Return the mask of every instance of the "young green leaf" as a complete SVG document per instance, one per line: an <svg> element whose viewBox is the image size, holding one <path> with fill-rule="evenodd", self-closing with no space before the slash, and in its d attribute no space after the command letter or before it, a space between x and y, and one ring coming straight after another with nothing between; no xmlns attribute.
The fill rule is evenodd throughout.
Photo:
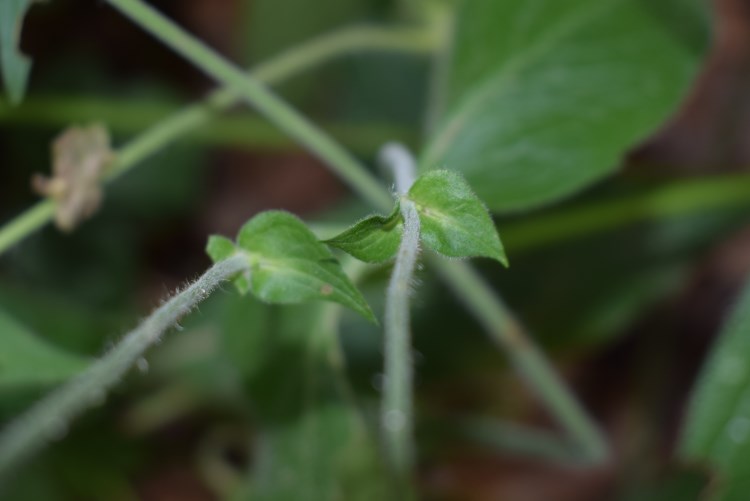
<svg viewBox="0 0 750 501"><path fill-rule="evenodd" d="M27 387L59 383L79 372L87 366L88 362L85 358L69 353L46 342L36 336L24 326L0 310L0 362L0 389Z"/></svg>
<svg viewBox="0 0 750 501"><path fill-rule="evenodd" d="M342 250L362 261L370 263L379 263L391 259L396 255L403 231L403 222L398 203L394 210L389 216L373 215L360 221L340 234L323 242L329 245Z"/></svg>
<svg viewBox="0 0 750 501"><path fill-rule="evenodd" d="M497 231L486 208L473 192L463 177L456 172L444 170L434 170L424 174L415 181L407 195L415 204L420 217L422 241L433 250L448 257L489 257L497 260L507 267L507 259Z"/></svg>
<svg viewBox="0 0 750 501"><path fill-rule="evenodd" d="M11 104L19 104L22 100L25 92L27 81L31 66L31 61L19 51L19 40L23 19L33 0L1 0L0 5L0 68Z"/></svg>
<svg viewBox="0 0 750 501"><path fill-rule="evenodd" d="M249 269L245 276L235 278L235 282L241 292L251 292L260 299L269 303L286 304L318 299L336 302L355 310L370 320L375 321L374 315L364 299L342 270L338 262L325 245L321 243L302 221L291 214L281 211L269 211L257 215L245 224L239 232L236 245L221 237L212 237L209 241L207 251L214 261L222 260L238 252L244 253L249 261Z"/></svg>

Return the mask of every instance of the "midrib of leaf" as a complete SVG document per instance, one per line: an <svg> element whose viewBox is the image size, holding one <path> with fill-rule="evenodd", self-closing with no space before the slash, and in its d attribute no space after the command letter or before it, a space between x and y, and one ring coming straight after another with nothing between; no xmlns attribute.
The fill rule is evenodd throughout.
<svg viewBox="0 0 750 501"><path fill-rule="evenodd" d="M318 268L325 279L323 279L316 275L306 273L297 269L288 266L289 261L299 261L304 262L304 259L297 258L279 259L275 260L264 257L260 257L255 265L262 267L268 270L274 270L275 274L299 277L298 284L312 291L316 294L321 294L320 289L309 284L310 277L324 282L340 292L345 298L350 299L348 294L346 284L323 267ZM358 304L353 299L351 304ZM253 269L251 266L251 274Z"/></svg>
<svg viewBox="0 0 750 501"><path fill-rule="evenodd" d="M458 222L458 221L449 214L432 207L427 207L423 205L413 202L418 209L418 212L427 216L432 219L441 221L453 228L463 230L462 226ZM466 236L470 240L475 243L478 247L485 248L486 246L482 240L474 232L462 231L462 234Z"/></svg>
<svg viewBox="0 0 750 501"><path fill-rule="evenodd" d="M578 10L579 15L572 15L529 46L525 50L510 58L473 87L474 92L467 92L468 95L455 106L455 112L451 113L452 117L447 120L428 147L425 153L421 168L428 168L431 164L435 164L450 144L453 137L458 132L477 109L481 109L486 101L493 95L497 93L523 69L533 64L543 55L582 26L603 14L625 0L600 0L594 8Z"/></svg>

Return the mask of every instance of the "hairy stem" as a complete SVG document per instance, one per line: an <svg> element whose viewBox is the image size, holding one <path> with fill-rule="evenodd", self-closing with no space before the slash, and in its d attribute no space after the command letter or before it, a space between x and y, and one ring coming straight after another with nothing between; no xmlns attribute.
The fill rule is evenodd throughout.
<svg viewBox="0 0 750 501"><path fill-rule="evenodd" d="M420 224L415 204L402 196L400 207L404 222L402 238L386 294L384 332L385 341L384 358L384 382L381 419L386 456L401 489L408 489L408 481L413 463L413 365L411 353L410 318L409 298L411 285L419 250ZM398 195L405 195L415 178L414 162L409 153L402 147L393 144L384 147L381 157L382 161L393 170Z"/></svg>
<svg viewBox="0 0 750 501"><path fill-rule="evenodd" d="M202 301L221 283L244 269L248 262L241 256L236 256L216 264L191 285L158 308L136 328L130 332L112 349L83 372L55 390L17 418L0 433L0 478L21 460L49 442L64 435L71 421L86 409L102 403L110 389L117 384L149 347L158 341L163 334Z"/></svg>
<svg viewBox="0 0 750 501"><path fill-rule="evenodd" d="M323 36L286 51L270 61L260 65L250 72L254 79L265 84L272 84L345 54L361 51L394 51L418 54L431 52L434 43L426 30L419 28L397 28L351 27ZM219 112L227 109L241 101L242 97L230 84L214 92L204 101L187 107L150 127L119 150L105 180L112 181L166 146L207 124ZM49 222L54 214L54 204L49 201L42 201L0 228L0 254ZM245 134L251 134L253 129L245 129Z"/></svg>
<svg viewBox="0 0 750 501"><path fill-rule="evenodd" d="M544 402L551 413L577 445L583 461L592 464L604 462L609 456L608 444L598 427L579 404L556 372L529 338L513 315L475 271L464 263L434 258L431 263L445 279L456 295L473 314L490 334L492 339L507 353L513 366L537 395Z"/></svg>

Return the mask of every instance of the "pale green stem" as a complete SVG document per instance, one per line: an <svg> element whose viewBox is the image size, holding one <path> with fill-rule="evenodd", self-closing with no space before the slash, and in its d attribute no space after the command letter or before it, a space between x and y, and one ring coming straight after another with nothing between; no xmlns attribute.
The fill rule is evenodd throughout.
<svg viewBox="0 0 750 501"><path fill-rule="evenodd" d="M474 315L495 341L508 355L512 364L516 370L544 403L550 412L580 448L580 455L585 462L592 464L604 462L609 456L608 446L605 438L597 426L579 404L556 372L524 331L522 327L507 308L487 284L473 269L464 263L432 258L431 263L454 291L456 295Z"/></svg>
<svg viewBox="0 0 750 501"><path fill-rule="evenodd" d="M0 228L0 255L8 249L50 221L54 215L55 211L55 204L49 200L44 200L36 204L22 214Z"/></svg>
<svg viewBox="0 0 750 501"><path fill-rule="evenodd" d="M236 256L216 264L191 285L158 308L135 329L130 332L112 349L83 372L52 392L14 420L0 434L0 478L21 460L49 442L62 437L73 419L89 408L103 403L109 390L121 380L146 350L159 340L168 329L175 325L223 282L247 267L247 262L242 256Z"/></svg>
<svg viewBox="0 0 750 501"><path fill-rule="evenodd" d="M108 0L108 2L130 18L137 24L187 59L207 74L231 89L273 123L283 129L325 163L361 196L368 201L380 207L386 207L392 203L390 196L358 161L319 128L277 96L256 79L248 76L198 39L190 35L170 20L148 5L138 0Z"/></svg>
<svg viewBox="0 0 750 501"><path fill-rule="evenodd" d="M410 316L410 291L419 251L420 223L415 204L404 197L415 180L415 168L412 156L402 147L392 144L384 147L381 157L383 163L393 170L397 192L401 197L400 208L404 221L402 238L386 293L384 331L384 382L381 419L386 457L397 479L400 490L408 490L410 473L414 462L413 385L413 363L411 353Z"/></svg>
<svg viewBox="0 0 750 501"><path fill-rule="evenodd" d="M288 50L269 62L260 65L251 72L252 76L260 82L271 84L345 54L368 50L374 51L389 50L416 54L429 52L434 44L425 30L414 28L394 28L354 27L341 30L305 43L301 46ZM190 106L147 129L119 150L105 180L112 181L169 144L208 123L218 112L238 103L243 97L231 86L227 86L212 93L205 101ZM0 254L49 222L54 214L54 204L49 201L42 201L0 228ZM251 134L252 130L248 129L246 133Z"/></svg>

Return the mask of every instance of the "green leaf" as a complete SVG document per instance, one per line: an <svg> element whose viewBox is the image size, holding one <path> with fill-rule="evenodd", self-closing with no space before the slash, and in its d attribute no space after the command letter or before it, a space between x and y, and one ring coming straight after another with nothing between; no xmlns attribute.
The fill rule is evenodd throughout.
<svg viewBox="0 0 750 501"><path fill-rule="evenodd" d="M0 4L0 68L2 72L5 85L11 104L19 104L22 100L24 95L31 66L31 61L20 52L19 43L22 21L33 0L3 0Z"/></svg>
<svg viewBox="0 0 750 501"><path fill-rule="evenodd" d="M420 163L423 170L438 166L460 171L492 210L499 212L533 208L566 197L615 171L624 153L644 139L667 119L686 92L696 69L695 52L686 46L664 18L665 8L658 17L646 3L667 1L603 0L473 0L464 2L457 21L451 69L441 118Z"/></svg>
<svg viewBox="0 0 750 501"><path fill-rule="evenodd" d="M489 257L497 260L507 267L507 261L501 241L488 211L459 173L443 170L435 170L420 176L414 183L408 193L408 198L415 203L420 218L421 228L421 239L432 250L449 257Z"/></svg>
<svg viewBox="0 0 750 501"><path fill-rule="evenodd" d="M289 213L281 211L268 211L255 216L240 229L234 251L230 251L229 241L216 236L209 240L207 252L216 262L238 252L244 253L249 261L249 270L245 275L237 278L235 282L241 292L251 291L256 297L268 303L283 304L296 303L316 299L337 302L354 310L374 322L375 318L367 303L342 270L338 262L327 247L319 241L301 220Z"/></svg>
<svg viewBox="0 0 750 501"><path fill-rule="evenodd" d="M750 489L750 400L747 395L750 386L750 289L749 282L723 328L716 345L701 373L695 392L692 398L681 442L680 456L684 459L710 464L717 469L722 481L718 496L712 499L726 501L745 500Z"/></svg>
<svg viewBox="0 0 750 501"><path fill-rule="evenodd" d="M26 328L4 312L0 310L0 370L0 389L41 386L62 382L86 367L89 362L85 359L62 350L36 336Z"/></svg>
<svg viewBox="0 0 750 501"><path fill-rule="evenodd" d="M390 216L373 215L361 220L345 231L334 237L323 242L329 245L342 250L362 261L370 263L379 263L393 258L397 253L403 230L403 220L401 216L399 204L397 204Z"/></svg>

